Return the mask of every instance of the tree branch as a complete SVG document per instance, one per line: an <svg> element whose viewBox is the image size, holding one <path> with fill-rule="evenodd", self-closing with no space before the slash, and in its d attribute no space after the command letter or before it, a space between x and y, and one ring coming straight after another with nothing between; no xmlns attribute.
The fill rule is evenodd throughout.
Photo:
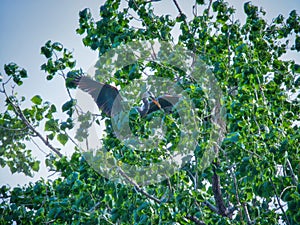
<svg viewBox="0 0 300 225"><path fill-rule="evenodd" d="M195 224L200 225L207 225L202 221L197 218L198 217L192 216L188 214L186 217L188 219L194 222Z"/></svg>
<svg viewBox="0 0 300 225"><path fill-rule="evenodd" d="M220 213L219 212L218 208L214 206L214 205L207 201L206 200L203 204L206 206L212 211L216 213Z"/></svg>
<svg viewBox="0 0 300 225"><path fill-rule="evenodd" d="M207 17L209 17L209 14L212 3L213 0L209 0L209 4L207 10Z"/></svg>
<svg viewBox="0 0 300 225"><path fill-rule="evenodd" d="M289 167L292 178L292 180L295 186L296 185L298 184L298 180L295 174L294 173L292 166L288 158L286 160L288 167Z"/></svg>
<svg viewBox="0 0 300 225"><path fill-rule="evenodd" d="M181 16L182 14L183 16L183 13L180 7L179 6L178 2L175 0L173 0L174 3L177 9Z"/></svg>
<svg viewBox="0 0 300 225"><path fill-rule="evenodd" d="M49 143L48 139L43 137L32 125L27 119L24 115L22 111L19 106L14 104L11 100L7 94L5 90L4 84L2 85L3 87L4 93L8 101L12 106L16 114L22 121L27 127L30 130L38 137L39 137L44 144L54 152L61 158L63 156L58 150L58 149L53 146Z"/></svg>
<svg viewBox="0 0 300 225"><path fill-rule="evenodd" d="M151 195L145 191L132 179L120 168L118 170L121 175L131 184L134 186L135 190L144 195L148 198L154 201L159 204L161 204L161 200Z"/></svg>
<svg viewBox="0 0 300 225"><path fill-rule="evenodd" d="M283 208L283 206L281 204L280 200L278 196L278 194L276 190L276 188L271 178L269 179L272 185L275 195L277 202L285 218L286 223L289 225L290 225L290 223L285 211Z"/></svg>
<svg viewBox="0 0 300 225"><path fill-rule="evenodd" d="M212 187L217 208L218 208L218 213L223 216L227 216L228 214L226 207L223 200L220 185L220 177L217 175L215 167L213 167Z"/></svg>

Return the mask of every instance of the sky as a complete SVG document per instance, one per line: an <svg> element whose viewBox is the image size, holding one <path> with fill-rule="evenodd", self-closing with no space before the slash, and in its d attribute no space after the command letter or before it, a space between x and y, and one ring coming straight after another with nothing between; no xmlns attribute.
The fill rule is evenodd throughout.
<svg viewBox="0 0 300 225"><path fill-rule="evenodd" d="M58 104L60 107L68 97L61 79L54 79L51 81L46 81L45 73L40 70L40 66L45 62L45 58L40 54L40 48L49 40L61 42L67 48L72 51L77 62L77 67L81 68L86 71L97 61L97 53L82 45L82 36L78 35L75 30L78 26L79 11L85 8L90 8L93 16L98 20L99 7L104 3L104 0L41 0L37 1L31 0L0 0L0 73L4 74L3 66L13 61L28 71L29 79L24 80L24 85L17 88L17 92L21 95L25 95L28 101L33 96L38 94L49 101ZM266 17L269 22L280 13L287 17L290 11L296 9L300 14L300 7L299 0L266 0L262 1L256 0L252 0L253 4L263 7L267 13ZM21 174L14 174L13 176L7 168L0 169L0 186L7 184L14 186L18 184L21 185L37 179L41 176L45 176L47 173L45 167L31 179ZM163 0L160 2L154 3L156 12L160 14L168 14L177 16L178 13L174 5L172 0ZM243 11L243 3L247 1L237 0L229 0L228 2L236 8L236 18L243 22L245 18ZM191 6L195 0L177 0L182 9L186 14L191 15ZM300 57L299 53L288 54L288 58L294 58L300 65ZM45 155L37 150L35 151L36 156L42 159ZM3 95L0 95L0 107L4 101Z"/></svg>

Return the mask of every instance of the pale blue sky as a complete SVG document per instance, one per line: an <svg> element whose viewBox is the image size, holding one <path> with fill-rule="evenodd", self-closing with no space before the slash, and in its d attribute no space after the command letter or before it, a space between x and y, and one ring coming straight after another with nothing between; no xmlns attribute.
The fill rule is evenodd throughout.
<svg viewBox="0 0 300 225"><path fill-rule="evenodd" d="M0 5L0 72L4 75L3 68L4 64L14 62L28 70L29 77L22 87L18 87L17 91L29 99L34 95L38 94L50 101L61 105L67 98L66 92L63 87L63 82L59 79L55 79L49 83L45 79L45 74L40 69L40 65L46 61L40 54L40 48L49 40L61 42L66 47L74 52L75 59L77 60L77 66L83 68L84 72L97 60L97 53L90 50L82 45L81 36L77 35L75 31L78 26L78 12L87 7L91 9L93 15L97 18L99 7L104 1L86 0L18 0L1 0ZM267 12L267 17L269 22L280 13L286 17L292 9L296 9L299 13L300 9L300 4L299 0L266 0L262 1L256 0L252 3L263 7ZM5 183L13 185L18 184L22 184L30 180L22 175L11 175L7 169L0 169L0 186ZM158 12L177 16L177 12L172 0L163 0L155 4ZM237 8L236 18L244 21L243 4L246 1L236 0L229 0L228 2ZM177 0L184 12L191 15L191 6L195 0ZM289 56L295 59L300 63L300 57L299 53L294 53ZM4 102L3 96L0 96L0 105ZM45 173L45 169L41 173L37 174L36 178ZM37 153L38 156L43 156L41 153Z"/></svg>

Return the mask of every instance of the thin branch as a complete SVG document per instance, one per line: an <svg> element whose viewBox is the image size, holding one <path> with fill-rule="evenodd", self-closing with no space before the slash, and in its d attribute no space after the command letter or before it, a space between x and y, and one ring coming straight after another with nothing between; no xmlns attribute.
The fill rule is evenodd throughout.
<svg viewBox="0 0 300 225"><path fill-rule="evenodd" d="M192 8L192 10L194 17L197 17L198 12L197 11L197 1L195 0L195 2Z"/></svg>
<svg viewBox="0 0 300 225"><path fill-rule="evenodd" d="M252 224L251 218L247 207L245 203L243 204L241 204L239 196L239 190L235 174L232 170L232 169L231 167L230 172L232 175L234 183L236 194L236 198L239 206L240 204L243 208L246 216L247 222L248 224ZM243 219L242 212L240 209L239 212L242 220L242 217Z"/></svg>
<svg viewBox="0 0 300 225"><path fill-rule="evenodd" d="M23 122L28 128L30 130L38 137L42 140L42 142L54 152L61 158L63 156L55 147L50 144L47 137L45 138L37 131L27 119L24 115L22 111L19 106L15 105L11 100L7 94L5 90L5 86L3 85L2 84L4 92L4 93L7 99L12 106L16 114Z"/></svg>
<svg viewBox="0 0 300 225"><path fill-rule="evenodd" d="M297 185L298 184L298 180L294 173L293 169L290 162L288 158L286 159L287 163L288 167L289 167L292 178L294 184Z"/></svg>
<svg viewBox="0 0 300 225"><path fill-rule="evenodd" d="M209 17L209 14L212 3L213 0L210 0L209 3L207 10L207 17Z"/></svg>
<svg viewBox="0 0 300 225"><path fill-rule="evenodd" d="M150 199L154 201L159 204L161 204L161 200L160 200L157 198L151 195L145 191L132 179L120 168L118 170L121 175L131 184L133 185L136 191L144 195Z"/></svg>
<svg viewBox="0 0 300 225"><path fill-rule="evenodd" d="M276 199L281 211L283 214L285 218L286 223L289 225L290 225L290 223L285 211L283 208L283 206L282 206L276 190L276 188L271 178L269 179L272 185L276 198Z"/></svg>
<svg viewBox="0 0 300 225"><path fill-rule="evenodd" d="M64 134L68 136L68 137L71 141L76 147L80 148L80 147L74 139L65 131L65 133Z"/></svg>
<svg viewBox="0 0 300 225"><path fill-rule="evenodd" d="M248 209L245 202L244 204L243 202L242 206L244 210L246 216L247 222L247 224L253 224L253 223L250 216Z"/></svg>
<svg viewBox="0 0 300 225"><path fill-rule="evenodd" d="M88 212L90 213L94 211L95 211L95 210L101 203L102 202L98 202L91 208L90 209Z"/></svg>
<svg viewBox="0 0 300 225"><path fill-rule="evenodd" d="M4 88L7 83L12 79L12 76L11 76L7 79L8 80L2 83L3 88L4 89L0 91L4 93L5 93L5 89Z"/></svg>
<svg viewBox="0 0 300 225"><path fill-rule="evenodd" d="M229 74L230 66L230 62L231 58L230 55L231 57L230 44L230 38L231 26L229 26L229 29L227 33L227 49L228 53L227 58L228 62L227 66L228 72Z"/></svg>
<svg viewBox="0 0 300 225"><path fill-rule="evenodd" d="M47 155L47 153L37 144L33 138L30 138L33 144L43 153Z"/></svg>
<svg viewBox="0 0 300 225"><path fill-rule="evenodd" d="M152 52L151 57L153 61L156 60L157 60L157 56L154 49L153 44L151 44L151 48Z"/></svg>
<svg viewBox="0 0 300 225"><path fill-rule="evenodd" d="M198 217L192 216L188 214L189 215L185 216L186 218L194 222L195 224L200 225L207 225L202 221L197 218Z"/></svg>
<svg viewBox="0 0 300 225"><path fill-rule="evenodd" d="M247 207L246 204L241 204L239 194L239 190L237 180L234 172L233 169L235 165L233 164L229 169L231 175L234 183L235 193L236 191L235 195L238 205L238 206L242 206L246 215L247 221L248 224L252 224L251 218ZM230 162L224 149L220 148L220 149L223 153L225 157L228 164L230 164ZM228 215L230 215L231 216L235 209L235 207L233 207L228 209ZM239 210L240 218L241 222L242 221L243 215L241 210ZM251 153L254 154L256 153Z"/></svg>
<svg viewBox="0 0 300 225"><path fill-rule="evenodd" d="M206 206L212 211L216 213L220 213L219 212L218 208L214 206L214 205L207 201L206 200L203 204Z"/></svg>
<svg viewBox="0 0 300 225"><path fill-rule="evenodd" d="M236 95L234 92L238 90L238 86L236 86L232 87L228 92L228 95Z"/></svg>
<svg viewBox="0 0 300 225"><path fill-rule="evenodd" d="M27 127L21 128L11 128L0 125L0 128L4 130L8 130L17 132L26 131L28 128ZM23 132L25 133L27 132Z"/></svg>
<svg viewBox="0 0 300 225"><path fill-rule="evenodd" d="M114 225L115 224L110 221L108 219L105 215L100 216L107 222L110 224Z"/></svg>
<svg viewBox="0 0 300 225"><path fill-rule="evenodd" d="M61 75L65 81L66 83L67 77L63 71L62 69L61 71ZM70 98L70 99L74 99L73 98L68 87L66 88L67 92L67 93Z"/></svg>
<svg viewBox="0 0 300 225"><path fill-rule="evenodd" d="M182 14L183 16L183 13L180 7L179 6L178 2L175 0L173 0L173 2L175 5L177 9L181 16Z"/></svg>

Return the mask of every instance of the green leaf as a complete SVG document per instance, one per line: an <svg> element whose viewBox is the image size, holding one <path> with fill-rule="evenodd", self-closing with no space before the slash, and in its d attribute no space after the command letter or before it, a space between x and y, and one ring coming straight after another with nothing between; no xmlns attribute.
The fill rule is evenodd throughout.
<svg viewBox="0 0 300 225"><path fill-rule="evenodd" d="M32 167L32 168L35 172L39 171L39 167L40 163L39 161L35 161Z"/></svg>
<svg viewBox="0 0 300 225"><path fill-rule="evenodd" d="M56 106L53 104L50 106L50 111L53 113L57 112Z"/></svg>
<svg viewBox="0 0 300 225"><path fill-rule="evenodd" d="M53 75L49 75L45 78L48 80L52 80L53 79Z"/></svg>
<svg viewBox="0 0 300 225"><path fill-rule="evenodd" d="M90 9L86 8L85 9L79 12L79 16L84 19L88 19L91 18L91 14Z"/></svg>
<svg viewBox="0 0 300 225"><path fill-rule="evenodd" d="M201 5L205 4L204 0L196 0L196 3L200 5Z"/></svg>
<svg viewBox="0 0 300 225"><path fill-rule="evenodd" d="M53 140L55 136L55 133L54 132L48 135L47 136L49 140Z"/></svg>
<svg viewBox="0 0 300 225"><path fill-rule="evenodd" d="M7 65L6 63L4 66L5 73L9 76L14 75L19 67L14 63L10 63Z"/></svg>
<svg viewBox="0 0 300 225"><path fill-rule="evenodd" d="M21 69L20 72L21 79L22 78L27 78L27 71L25 69Z"/></svg>
<svg viewBox="0 0 300 225"><path fill-rule="evenodd" d="M63 47L64 46L60 43L58 42L54 42L56 43L53 43L52 47L54 47L52 48L58 51L62 51Z"/></svg>
<svg viewBox="0 0 300 225"><path fill-rule="evenodd" d="M300 76L296 79L295 84L296 87L300 86Z"/></svg>
<svg viewBox="0 0 300 225"><path fill-rule="evenodd" d="M70 99L72 100L65 102L67 103L64 103L62 107L62 111L64 112L68 110L74 106L75 104L76 106L76 100L74 99Z"/></svg>
<svg viewBox="0 0 300 225"><path fill-rule="evenodd" d="M35 95L35 96L31 98L31 100L34 104L39 105L42 103L42 99L39 95Z"/></svg>
<svg viewBox="0 0 300 225"><path fill-rule="evenodd" d="M66 144L68 140L68 136L65 134L59 133L57 136L57 140L63 145L65 145Z"/></svg>
<svg viewBox="0 0 300 225"><path fill-rule="evenodd" d="M300 36L297 35L295 41L295 48L299 53L300 49Z"/></svg>
<svg viewBox="0 0 300 225"><path fill-rule="evenodd" d="M224 140L225 142L229 142L234 143L238 142L240 134L236 132L234 133L232 133L227 136Z"/></svg>
<svg viewBox="0 0 300 225"><path fill-rule="evenodd" d="M41 54L42 54L47 58L51 58L52 56L52 49L51 49L47 47L43 46L42 48L41 46Z"/></svg>
<svg viewBox="0 0 300 225"><path fill-rule="evenodd" d="M47 131L52 131L57 132L58 130L58 120L56 119L57 120L53 119L48 119L50 120L46 121L44 130Z"/></svg>
<svg viewBox="0 0 300 225"><path fill-rule="evenodd" d="M181 22L185 21L186 17L186 15L184 14L180 14L182 15L179 15L176 19L177 22Z"/></svg>

